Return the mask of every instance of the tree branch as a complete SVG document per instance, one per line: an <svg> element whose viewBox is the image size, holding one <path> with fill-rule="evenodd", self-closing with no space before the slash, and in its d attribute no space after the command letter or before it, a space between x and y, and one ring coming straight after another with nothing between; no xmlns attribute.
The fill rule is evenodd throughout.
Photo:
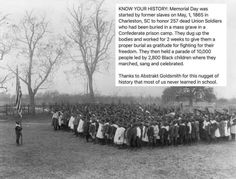
<svg viewBox="0 0 236 179"><path fill-rule="evenodd" d="M10 66L8 66L9 72L10 70L13 74L17 75L17 72L13 70ZM19 73L18 75L20 80L22 80L27 86L28 84L28 82L20 76L19 77Z"/></svg>

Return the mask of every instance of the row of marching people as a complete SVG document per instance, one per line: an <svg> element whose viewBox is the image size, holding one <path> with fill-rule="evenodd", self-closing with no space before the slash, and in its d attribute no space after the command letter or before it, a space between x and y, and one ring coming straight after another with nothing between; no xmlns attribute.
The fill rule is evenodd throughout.
<svg viewBox="0 0 236 179"><path fill-rule="evenodd" d="M63 112L59 111L54 112L52 119L52 124L55 130L61 129L66 130L73 131L75 136L80 136L85 138L87 142L92 141L95 143L106 144L114 144L120 147L130 146L130 147L153 146L185 145L195 143L201 140L202 141L212 142L225 141L230 139L235 140L236 128L236 118L235 114L231 115L216 115L212 114L208 115L196 115L192 114L176 115L169 116L163 115L156 119L151 119L147 117L131 118L132 119L120 120L118 116L115 120L109 118L109 115L103 116L97 116L94 114L88 117L82 113L72 113L64 110Z"/></svg>

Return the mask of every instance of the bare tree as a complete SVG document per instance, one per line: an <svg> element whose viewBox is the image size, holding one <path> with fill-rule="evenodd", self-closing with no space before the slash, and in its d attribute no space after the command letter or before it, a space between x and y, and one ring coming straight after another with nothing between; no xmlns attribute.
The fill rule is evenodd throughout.
<svg viewBox="0 0 236 179"><path fill-rule="evenodd" d="M173 101L187 101L189 102L189 106L193 107L193 102L204 101L211 102L211 101L216 99L213 88L209 87L188 87L184 86L186 87L169 87L164 90L162 96L162 100L165 104L166 103Z"/></svg>
<svg viewBox="0 0 236 179"><path fill-rule="evenodd" d="M10 47L11 47L9 43L5 40L7 40L7 36L9 36L5 33L1 33L0 36L1 34L0 39L0 60L3 60L3 57L10 51ZM7 16L5 15L1 16L0 17L0 27L2 27L6 25L7 23Z"/></svg>
<svg viewBox="0 0 236 179"><path fill-rule="evenodd" d="M7 15L1 15L0 13L0 32L1 30L0 37L0 61L2 61L5 55L8 54L11 48L11 41L9 40L9 36L7 32L8 23L7 19ZM0 88L5 90L7 91L6 85L5 87L4 85L5 83L8 79L9 75L7 74L6 74L0 77ZM5 68L1 66L1 70L4 71L5 69Z"/></svg>
<svg viewBox="0 0 236 179"><path fill-rule="evenodd" d="M25 16L24 16L19 25L14 25L13 30L16 35L17 48L19 52L19 56L23 56L23 62L19 66L19 78L25 83L27 87L30 100L30 108L32 113L35 114L35 96L37 93L48 80L50 76L56 67L58 65L59 65L63 57L63 48L64 44L59 41L54 40L55 38L50 39L49 35L48 26L49 23L46 21L45 17L41 17L33 15L33 13L26 12ZM16 70L9 67L10 71L16 74Z"/></svg>
<svg viewBox="0 0 236 179"><path fill-rule="evenodd" d="M78 52L80 53L80 57L76 59L77 65L82 65L84 66L83 70L85 71L87 77L89 90L89 94L92 101L94 100L93 79L94 74L98 69L99 65L109 58L108 54L108 50L114 36L113 25L112 21L106 21L104 16L104 12L102 9L103 0L102 2L96 5L95 10L89 10L85 12L82 4L77 8L73 7L69 12L70 17L69 22L71 26L71 31L68 36L76 47Z"/></svg>

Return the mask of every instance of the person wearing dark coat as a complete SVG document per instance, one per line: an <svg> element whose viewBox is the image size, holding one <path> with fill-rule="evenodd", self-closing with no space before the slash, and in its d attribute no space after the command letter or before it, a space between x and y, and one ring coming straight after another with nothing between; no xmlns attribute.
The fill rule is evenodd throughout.
<svg viewBox="0 0 236 179"><path fill-rule="evenodd" d="M178 145L179 131L179 126L177 122L177 120L174 124L174 128L173 131L174 129L173 139L173 143L176 147Z"/></svg>
<svg viewBox="0 0 236 179"><path fill-rule="evenodd" d="M22 144L22 127L20 123L21 122L16 122L15 132L16 134L16 144L19 145L20 145L20 138L21 140L21 146Z"/></svg>
<svg viewBox="0 0 236 179"><path fill-rule="evenodd" d="M79 117L78 114L75 118L74 122L73 120L74 130L74 136L75 134L77 138L78 137L78 133L77 129L79 124Z"/></svg>
<svg viewBox="0 0 236 179"><path fill-rule="evenodd" d="M90 135L89 132L89 128L90 124L91 124L89 120L85 120L83 127L84 129L84 133L83 131L85 138L86 136L86 141L89 142Z"/></svg>
<svg viewBox="0 0 236 179"><path fill-rule="evenodd" d="M179 143L181 144L185 144L186 142L186 125L184 121L182 121L179 125Z"/></svg>

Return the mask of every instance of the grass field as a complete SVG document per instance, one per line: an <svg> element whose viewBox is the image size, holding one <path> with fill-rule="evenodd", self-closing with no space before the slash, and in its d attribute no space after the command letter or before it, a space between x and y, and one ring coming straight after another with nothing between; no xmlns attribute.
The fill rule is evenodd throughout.
<svg viewBox="0 0 236 179"><path fill-rule="evenodd" d="M86 143L84 139L74 137L72 133L60 131L54 131L50 125L50 118L46 116L42 116L34 119L25 119L23 122L23 137L24 142L23 146L16 146L14 129L15 125L14 120L0 120L0 178L80 178L171 178L205 178L236 178L236 142L226 142L215 144L206 144L202 143L190 146L184 146L160 148L143 148L139 150L133 151L126 149L118 149L111 146L95 145L91 143Z"/></svg>

